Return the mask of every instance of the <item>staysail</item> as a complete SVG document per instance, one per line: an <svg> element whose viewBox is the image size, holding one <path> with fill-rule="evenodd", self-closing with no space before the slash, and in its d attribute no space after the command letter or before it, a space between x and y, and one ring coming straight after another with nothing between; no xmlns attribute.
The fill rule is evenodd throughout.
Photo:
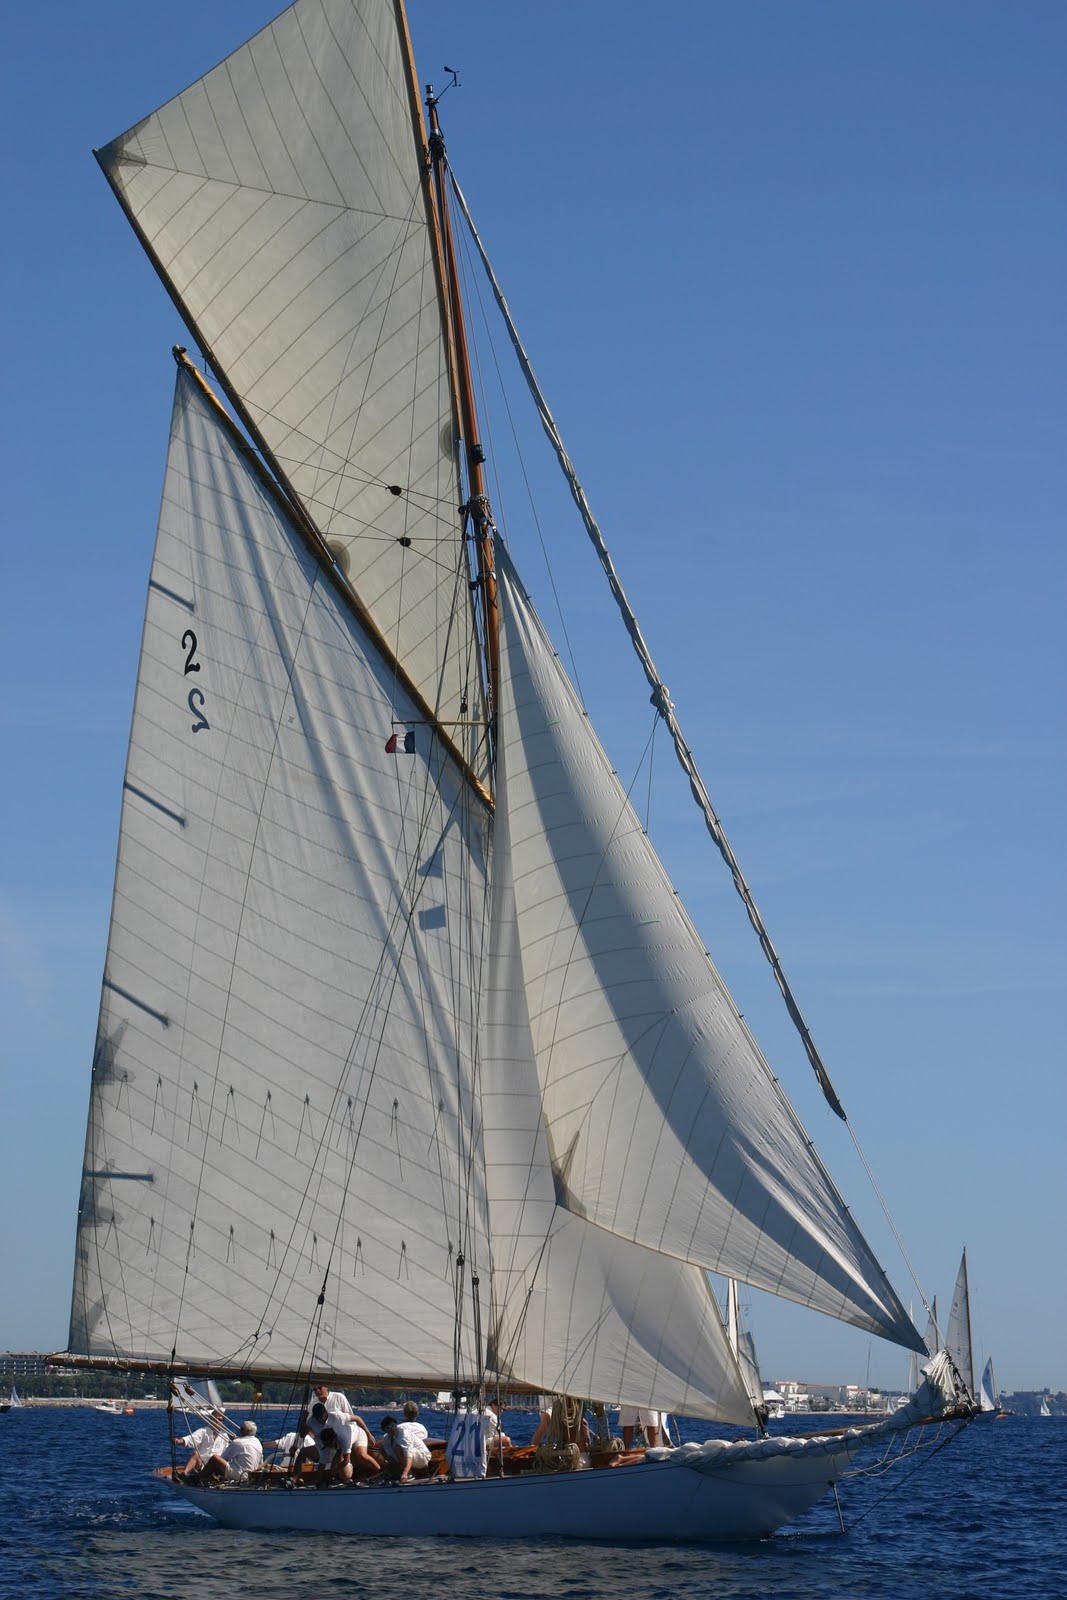
<svg viewBox="0 0 1067 1600"><path fill-rule="evenodd" d="M474 1017L461 969L480 965L488 815L339 595L330 573L302 543L260 467L192 373L180 369L123 795L118 865L94 1067L78 1235L70 1350L151 1360L216 1363L219 1368L329 1370L473 1380L482 1372L480 1351L455 1349L461 1256L476 1262L488 1236L473 1097Z"/></svg>
<svg viewBox="0 0 1067 1600"><path fill-rule="evenodd" d="M174 299L241 416L330 547L389 646L465 761L483 780L487 770L484 704L470 616L467 566L460 524L448 333L439 290L438 254L424 182L421 116L400 7L386 0L300 0L199 81L97 153L99 161Z"/></svg>
<svg viewBox="0 0 1067 1600"><path fill-rule="evenodd" d="M528 987L513 875L512 829L516 812L509 769L515 716L513 661L506 651L502 661L485 1046L479 1082L493 1255L494 1307L489 1342L489 1369L506 1377L517 1376L546 1393L584 1394L751 1425L752 1408L706 1277L698 1269L594 1225L565 1202L553 1169L527 998Z"/></svg>

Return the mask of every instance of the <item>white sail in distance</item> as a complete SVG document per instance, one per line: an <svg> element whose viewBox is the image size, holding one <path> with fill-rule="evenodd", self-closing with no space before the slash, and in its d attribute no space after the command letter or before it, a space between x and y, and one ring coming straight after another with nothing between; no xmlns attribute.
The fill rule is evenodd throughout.
<svg viewBox="0 0 1067 1600"><path fill-rule="evenodd" d="M992 1412L998 1410L998 1396L992 1358L988 1358L983 1372L980 1390L979 1401L982 1412Z"/></svg>
<svg viewBox="0 0 1067 1600"><path fill-rule="evenodd" d="M973 1397L977 1391L974 1366L966 1248L964 1248L959 1267L947 1324L946 1345L969 1392Z"/></svg>
<svg viewBox="0 0 1067 1600"><path fill-rule="evenodd" d="M457 968L479 966L488 814L397 686L391 665L364 634L217 408L186 370L179 371L165 486L150 584L123 797L118 863L95 1059L80 1210L70 1349L90 1354L194 1363L246 1369L327 1370L477 1380L481 1351L457 1348L457 1256L477 1261L488 1235L473 1096L474 1016ZM398 710L409 717L415 753L386 753Z"/></svg>
<svg viewBox="0 0 1067 1600"><path fill-rule="evenodd" d="M752 1334L742 1327L739 1299L736 1281L732 1278L727 1280L727 1299L726 1326L728 1340L734 1352L744 1379L746 1389L753 1409L763 1405L763 1384Z"/></svg>
<svg viewBox="0 0 1067 1600"><path fill-rule="evenodd" d="M98 159L173 297L232 400L332 550L387 644L468 764L484 780L487 770L485 718L461 531L447 323L442 310L433 226L424 191L421 112L406 50L402 14L392 0L299 0L211 72L98 152Z"/></svg>

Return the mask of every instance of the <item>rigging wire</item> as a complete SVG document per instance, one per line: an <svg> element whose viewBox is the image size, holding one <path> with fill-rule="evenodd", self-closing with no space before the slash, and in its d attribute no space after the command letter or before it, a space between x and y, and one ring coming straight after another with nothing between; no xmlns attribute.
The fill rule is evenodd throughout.
<svg viewBox="0 0 1067 1600"><path fill-rule="evenodd" d="M552 444L618 606L633 645L652 690L652 700L670 730L677 755L712 838L725 861L774 976L828 1104L843 1121L847 1117L803 1017L749 887L715 810L680 726L674 705L653 661L610 554L540 388L462 193L453 176L453 190L480 256L545 431Z"/></svg>
<svg viewBox="0 0 1067 1600"><path fill-rule="evenodd" d="M555 572L529 473L520 433L504 378L496 341L483 297L480 277L473 269L469 235L461 233L457 257L463 269L463 281L468 307L477 303L482 328L492 359L500 402L508 419L516 462L526 491L527 508L536 531L555 608L567 654L569 671L581 700L585 703L576 657L567 626L566 617L556 580ZM492 409L487 402L488 397L479 344L473 345L483 403L483 425L492 439ZM503 497L503 487L495 466L495 453L490 451L495 487L494 497L499 502L501 526L506 528L508 520ZM449 182L462 207L462 200L452 169L447 167Z"/></svg>

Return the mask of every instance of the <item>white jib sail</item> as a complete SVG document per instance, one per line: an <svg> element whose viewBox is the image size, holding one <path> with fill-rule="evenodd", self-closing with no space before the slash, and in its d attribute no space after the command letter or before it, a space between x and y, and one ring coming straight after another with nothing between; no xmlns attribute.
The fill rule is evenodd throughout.
<svg viewBox="0 0 1067 1600"><path fill-rule="evenodd" d="M457 512L456 443L449 388L447 345L422 177L421 114L393 0L300 0L203 78L98 153L102 165L199 341L344 568L389 646L474 767L486 772L484 729L461 724L484 717L470 627L454 623L457 595L469 609L467 575Z"/></svg>
<svg viewBox="0 0 1067 1600"><path fill-rule="evenodd" d="M737 1359L751 1404L755 1408L763 1405L763 1384L759 1369L754 1340L752 1334L741 1326L740 1306L736 1281L732 1278L727 1280L727 1301L726 1326L728 1339Z"/></svg>
<svg viewBox="0 0 1067 1600"><path fill-rule="evenodd" d="M610 1233L789 1298L913 1348L922 1346L916 1330L850 1215L740 1017L596 739L595 734L501 548L502 644L515 712L499 732L508 774L507 804L519 945L555 1185L561 1205Z"/></svg>
<svg viewBox="0 0 1067 1600"><path fill-rule="evenodd" d="M455 1372L455 1255L476 1261L488 1232L479 1164L471 1160L474 1007L460 973L480 964L486 818L480 804L397 689L392 670L369 642L192 375L179 373L158 538L151 576L122 808L119 854L94 1069L79 1225L70 1349L120 1355L234 1366L422 1375L450 1384ZM385 753L396 714L411 716L416 753ZM459 1355L461 1380L478 1376L481 1357L469 1346Z"/></svg>
<svg viewBox="0 0 1067 1600"><path fill-rule="evenodd" d="M499 740L492 876L491 947L480 1092L493 1259L493 1317L489 1346L489 1368L521 1379L547 1393L570 1392L750 1425L753 1413L705 1275L697 1269L597 1227L557 1201L530 1024L512 874L509 738ZM508 729L514 712L507 655L502 662L499 728Z"/></svg>

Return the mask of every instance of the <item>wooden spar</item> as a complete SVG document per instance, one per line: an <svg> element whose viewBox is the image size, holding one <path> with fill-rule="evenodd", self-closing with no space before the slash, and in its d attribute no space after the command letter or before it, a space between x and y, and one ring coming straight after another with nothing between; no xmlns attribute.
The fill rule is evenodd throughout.
<svg viewBox="0 0 1067 1600"><path fill-rule="evenodd" d="M450 345L455 358L453 371L458 390L455 399L465 451L469 495L466 509L473 523L478 583L482 598L488 718L492 742L499 683L499 611L493 547L493 519L485 484L485 451L480 444L471 365L445 183L445 147L437 116L438 99L428 85L426 103L430 123L429 150L437 217L444 260L445 298L451 332Z"/></svg>
<svg viewBox="0 0 1067 1600"><path fill-rule="evenodd" d="M91 1356L59 1352L47 1356L53 1367L73 1370L164 1375L170 1378L177 1374L192 1379L220 1378L238 1381L305 1383L308 1377L308 1369L243 1365L233 1361L210 1363L199 1361ZM313 1376L327 1378L331 1383L356 1388L437 1391L455 1388L455 1378L450 1375L402 1372L372 1374L317 1364L312 1369ZM492 1390L515 1395L538 1395L542 1390L514 1379L491 1377ZM460 1382L461 1392L477 1389L478 1380L472 1377L469 1382Z"/></svg>

